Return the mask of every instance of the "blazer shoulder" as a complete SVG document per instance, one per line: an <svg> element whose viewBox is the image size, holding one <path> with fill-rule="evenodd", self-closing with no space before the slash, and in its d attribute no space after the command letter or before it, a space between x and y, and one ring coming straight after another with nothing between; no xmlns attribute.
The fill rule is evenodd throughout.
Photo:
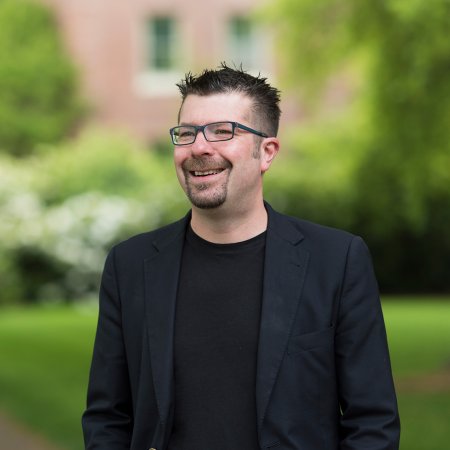
<svg viewBox="0 0 450 450"><path fill-rule="evenodd" d="M305 246L329 258L333 257L334 258L340 256L343 260L346 259L352 246L364 241L359 236L344 230L323 225L315 223L305 220L299 219L298 223L305 237Z"/></svg>
<svg viewBox="0 0 450 450"><path fill-rule="evenodd" d="M274 228L280 231L294 230L301 235L303 239L315 241L320 240L332 241L349 242L355 238L355 235L347 231L340 229L327 226L296 217L283 214L271 209L270 214Z"/></svg>
<svg viewBox="0 0 450 450"><path fill-rule="evenodd" d="M370 260L370 253L365 243L361 237L344 230L319 224L306 220L286 215L280 214L280 224L283 223L284 230L289 229L289 234L285 231L282 233L286 236L302 236L298 241L298 248L308 252L310 256L310 264L316 264L318 270L327 270L331 273L336 272L341 272L341 269L346 266L350 257L355 258L359 261ZM282 229L279 225L277 228ZM289 240L294 243L293 239Z"/></svg>
<svg viewBox="0 0 450 450"><path fill-rule="evenodd" d="M290 218L295 221L296 221L299 227L302 231L305 237L318 239L317 238L325 239L338 240L345 242L353 240L356 236L352 233L345 230L332 227L312 222L307 220L302 219Z"/></svg>
<svg viewBox="0 0 450 450"><path fill-rule="evenodd" d="M178 237L185 232L187 221L187 216L179 220L154 230L135 235L113 246L110 253L115 253L121 257L132 255L137 258L144 259L149 256L158 248L162 247Z"/></svg>

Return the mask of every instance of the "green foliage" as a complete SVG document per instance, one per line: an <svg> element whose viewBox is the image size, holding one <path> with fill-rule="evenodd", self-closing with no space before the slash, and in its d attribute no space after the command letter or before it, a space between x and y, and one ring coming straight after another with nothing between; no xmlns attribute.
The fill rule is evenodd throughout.
<svg viewBox="0 0 450 450"><path fill-rule="evenodd" d="M47 204L57 204L70 197L92 191L138 199L152 194L160 187L168 183L168 178L163 167L172 172L172 163L158 156L151 150L146 150L134 140L127 135L104 130L87 128L78 138L56 146L41 147L39 152L28 162L31 171L45 174L45 176L36 177L34 186L39 192L43 201Z"/></svg>
<svg viewBox="0 0 450 450"><path fill-rule="evenodd" d="M343 228L352 227L356 219L353 206L356 198L356 184L357 170L362 157L361 149L364 145L364 124L355 122L351 124L342 120L331 119L319 125L309 124L292 131L289 135L285 136L282 150L272 169L265 176L265 197L278 209L292 215L332 226Z"/></svg>
<svg viewBox="0 0 450 450"><path fill-rule="evenodd" d="M134 234L146 231L180 217L187 210L184 198L173 174L172 162L140 147L126 136L87 129L77 140L56 146L43 149L35 156L20 160L5 156L0 159L0 233L3 237L0 246L0 277L5 288L0 291L0 303L10 303L20 300L33 301L47 299L71 299L95 295L98 289L99 279L106 253L112 245Z"/></svg>
<svg viewBox="0 0 450 450"><path fill-rule="evenodd" d="M56 23L47 8L34 1L26 0L0 0L0 150L19 156L29 154L37 143L57 141L71 131L83 112L77 94L77 84L75 70L61 46Z"/></svg>
<svg viewBox="0 0 450 450"><path fill-rule="evenodd" d="M382 288L391 291L449 291L450 283L444 269L450 264L450 241L447 230L450 217L450 88L448 77L450 66L450 41L447 36L450 25L450 1L436 0L428 2L400 0L383 0L371 3L351 0L281 0L273 4L270 17L279 19L278 31L280 55L287 85L291 87L301 85L300 94L313 105L320 104L322 91L329 87L330 79L342 77L352 91L359 105L342 115L344 133L350 132L352 123L361 119L357 114L363 114L366 127L359 129L365 135L354 140L361 148L358 167L351 173L354 195L350 196L350 229L364 236L372 249ZM346 140L330 138L319 115L316 138L335 149ZM324 166L341 165L337 152L333 161L323 161ZM335 211L331 210L326 222L335 224ZM328 203L320 204L320 193L316 207L328 207ZM349 214L348 209L341 209L342 214Z"/></svg>
<svg viewBox="0 0 450 450"><path fill-rule="evenodd" d="M289 87L301 92L303 98L311 99L317 95L330 74L341 61L341 57L349 47L350 41L348 22L352 2L344 0L280 0L271 4L266 13L272 24L276 24L275 30L278 36L278 56L283 72L284 81Z"/></svg>

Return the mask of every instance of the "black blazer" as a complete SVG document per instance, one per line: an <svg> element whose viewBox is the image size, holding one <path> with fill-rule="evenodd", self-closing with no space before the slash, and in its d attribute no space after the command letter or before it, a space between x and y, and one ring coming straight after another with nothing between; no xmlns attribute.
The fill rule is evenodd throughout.
<svg viewBox="0 0 450 450"><path fill-rule="evenodd" d="M377 285L368 251L362 239L345 232L321 226L279 214L266 205L269 215L266 244L262 312L257 364L256 394L259 441L261 449L292 450L398 450L399 440L399 420L386 338ZM155 231L136 236L114 247L107 257L100 292L100 312L89 383L87 408L82 418L86 447L91 450L129 450L166 449L171 430L174 406L173 361L174 317L178 278L186 226L190 219L189 213L184 219Z"/></svg>

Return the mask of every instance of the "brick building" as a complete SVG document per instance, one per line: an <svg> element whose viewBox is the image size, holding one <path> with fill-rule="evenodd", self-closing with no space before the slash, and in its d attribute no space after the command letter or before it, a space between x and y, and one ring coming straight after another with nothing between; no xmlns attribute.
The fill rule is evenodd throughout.
<svg viewBox="0 0 450 450"><path fill-rule="evenodd" d="M124 128L145 141L153 141L168 138L168 128L174 124L179 103L179 95L175 83L181 79L186 71L198 72L205 67L215 67L222 61L239 64L251 72L259 72L273 80L275 69L270 34L251 18L259 1L255 0L192 0L188 2L184 0L41 0L49 5L57 17L67 48L80 69L83 90L93 110L93 120L107 126Z"/></svg>

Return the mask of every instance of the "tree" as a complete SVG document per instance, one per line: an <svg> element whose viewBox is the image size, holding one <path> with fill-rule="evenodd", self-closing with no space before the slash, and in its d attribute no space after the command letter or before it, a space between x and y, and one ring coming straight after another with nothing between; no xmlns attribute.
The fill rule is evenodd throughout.
<svg viewBox="0 0 450 450"><path fill-rule="evenodd" d="M53 16L47 8L33 1L21 0L0 0L0 150L19 156L29 154L38 143L55 142L71 131L81 116L82 110L77 93L76 71L62 47L56 23Z"/></svg>
<svg viewBox="0 0 450 450"><path fill-rule="evenodd" d="M357 92L362 107L357 111L366 115L365 146L355 181L354 228L369 240L383 287L390 290L450 290L450 282L445 272L450 263L450 238L447 230L450 216L450 84L447 77L450 72L450 41L447 36L450 25L450 2L446 0L417 1L405 0L381 0L374 2L362 2L358 0L280 0L273 4L272 17L277 17L280 57L286 83L291 86L303 86L302 96L313 104L318 101L323 88L330 79L350 67L357 76L361 85ZM345 121L355 120L351 113L347 115Z"/></svg>

